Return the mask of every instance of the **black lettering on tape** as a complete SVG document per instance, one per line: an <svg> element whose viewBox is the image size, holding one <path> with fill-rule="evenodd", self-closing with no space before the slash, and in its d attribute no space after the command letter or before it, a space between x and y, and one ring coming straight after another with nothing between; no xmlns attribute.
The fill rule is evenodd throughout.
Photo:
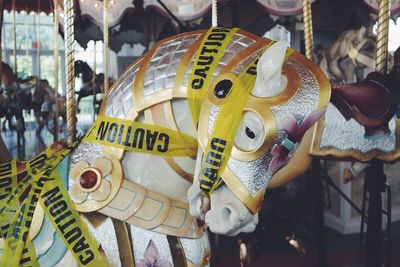
<svg viewBox="0 0 400 267"><path fill-rule="evenodd" d="M129 141L130 139L132 128L131 126L128 126L126 135L124 136L126 137L125 142L124 140L122 144L127 147L131 147L132 145Z"/></svg>
<svg viewBox="0 0 400 267"><path fill-rule="evenodd" d="M109 122L105 123L107 122L101 121L99 127L97 131L96 140L100 140L102 141L104 140L109 126Z"/></svg>
<svg viewBox="0 0 400 267"><path fill-rule="evenodd" d="M226 145L226 141L222 139L218 138L213 138L211 142L211 149L215 150L219 152L223 153L223 152L225 149Z"/></svg>
<svg viewBox="0 0 400 267"><path fill-rule="evenodd" d="M157 138L158 134L158 132L156 131L153 133L152 134L150 130L147 130L146 133L146 142L147 150L149 151L153 151Z"/></svg>
<svg viewBox="0 0 400 267"><path fill-rule="evenodd" d="M137 148L143 149L143 143L145 132L145 130L141 128L137 128L135 131L133 140L132 145L132 147Z"/></svg>
<svg viewBox="0 0 400 267"><path fill-rule="evenodd" d="M116 137L118 132L118 124L116 123L111 123L109 128L108 131L107 137L107 141L111 143L115 142Z"/></svg>
<svg viewBox="0 0 400 267"><path fill-rule="evenodd" d="M162 152L163 152L163 153L168 151L169 141L169 137L168 135L164 133L160 133L158 137L158 140L163 141L163 145L158 145L157 147L157 151Z"/></svg>
<svg viewBox="0 0 400 267"><path fill-rule="evenodd" d="M194 79L191 84L192 89L196 89L195 90L202 88L204 83L204 80L202 79L196 78L198 79Z"/></svg>

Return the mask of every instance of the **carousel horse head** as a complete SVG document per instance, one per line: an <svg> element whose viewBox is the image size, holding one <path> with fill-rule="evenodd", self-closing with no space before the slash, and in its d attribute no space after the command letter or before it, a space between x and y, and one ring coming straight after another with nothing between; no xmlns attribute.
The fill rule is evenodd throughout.
<svg viewBox="0 0 400 267"><path fill-rule="evenodd" d="M92 71L88 64L85 62L81 60L76 60L74 64L75 76L76 77L77 77L81 74L86 77L86 76L90 76L89 75Z"/></svg>
<svg viewBox="0 0 400 267"><path fill-rule="evenodd" d="M191 72L194 53L205 32L186 33L161 42L142 58L128 68L110 89L98 114L117 120L129 120L141 123L148 123L170 128L189 135L197 139L197 157L195 147L190 157L186 154L182 157L147 154L90 142L82 142L71 156L70 181L70 194L79 211L90 212L94 210L137 226L172 235L195 237L202 220L206 222L210 230L220 234L235 235L241 232L252 232L258 222L258 211L268 186L281 171L299 155L308 156L308 148L300 144L304 136L308 136L311 131L307 131L324 113L330 97L329 83L322 71L308 59L291 49L283 42L275 43L240 30L232 34L232 39L218 63L219 67L213 73L206 95L201 104L197 130L195 128L187 101L188 80ZM200 186L204 172L200 173L202 161L212 165L220 160L218 151L224 144L211 140L211 151L205 149L214 127L218 128L216 121L222 104L233 88L242 88L241 74L251 73L253 80L248 85L248 94L237 116L239 120L229 141L231 149L226 155L227 162L220 176L222 181L217 188L206 197ZM128 133L134 143L144 135L133 134L133 127ZM154 136L139 146L152 145ZM110 132L101 135L111 137L115 136ZM87 181L90 185L90 191L86 186ZM289 176L295 172L291 168ZM121 144L128 144L121 139Z"/></svg>
<svg viewBox="0 0 400 267"><path fill-rule="evenodd" d="M14 74L13 70L7 63L3 62L1 62L2 64L2 74L1 72L2 78L2 84L7 87L8 86L12 83L18 81L18 79L16 75Z"/></svg>
<svg viewBox="0 0 400 267"><path fill-rule="evenodd" d="M309 61L296 52L285 62L285 52L287 48L285 42L278 42L267 50L260 58L257 65L257 78L243 113L240 126L236 133L232 150L227 166L222 174L223 185L218 188L207 198L200 189L198 178L201 174L196 171L194 183L188 192L188 198L192 215L205 221L211 231L220 234L235 235L241 232L253 232L258 222L258 211L269 183L277 172L286 166L296 152L305 133L324 113L324 107L329 100L329 85L324 75ZM204 148L207 134L210 130L218 113L218 101L210 96L203 106L202 111L209 115L199 121L199 139L200 147ZM213 153L205 155L199 150L198 160L204 157L211 162L219 158ZM215 86L216 91L225 78L220 77Z"/></svg>
<svg viewBox="0 0 400 267"><path fill-rule="evenodd" d="M318 64L330 80L337 83L348 83L356 81L356 76L355 74L356 68L374 70L375 64L376 36L371 34L362 26L360 29L348 30L342 33L338 39L331 46L321 53L321 60L319 60Z"/></svg>

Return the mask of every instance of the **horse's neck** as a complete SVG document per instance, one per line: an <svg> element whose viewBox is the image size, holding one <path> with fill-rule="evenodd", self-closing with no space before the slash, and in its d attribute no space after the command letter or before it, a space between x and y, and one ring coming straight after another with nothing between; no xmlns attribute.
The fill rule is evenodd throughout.
<svg viewBox="0 0 400 267"><path fill-rule="evenodd" d="M4 72L2 75L2 85L6 87L7 87L13 84L14 83L18 83L18 78L14 73L10 72Z"/></svg>
<svg viewBox="0 0 400 267"><path fill-rule="evenodd" d="M84 83L91 82L93 78L94 73L93 72L90 68L91 67L87 67L86 69L87 70L82 72L82 80Z"/></svg>
<svg viewBox="0 0 400 267"><path fill-rule="evenodd" d="M188 157L164 157L142 153L126 152L124 160L125 174L126 178L151 190L167 196L174 199L182 201L186 201L186 193L191 183L190 179L194 176L195 160ZM186 100L175 100L158 104L151 107L144 112L143 122L148 123L156 123L156 120L159 120L161 126L171 125L172 121L168 121L168 117L172 114L177 127L181 131L195 137L197 136Z"/></svg>

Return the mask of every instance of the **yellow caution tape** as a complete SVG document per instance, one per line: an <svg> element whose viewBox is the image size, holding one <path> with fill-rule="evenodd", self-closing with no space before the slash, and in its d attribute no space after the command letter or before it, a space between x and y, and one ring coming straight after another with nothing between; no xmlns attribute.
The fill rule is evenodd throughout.
<svg viewBox="0 0 400 267"><path fill-rule="evenodd" d="M16 160L12 160L5 163L1 164L0 165L0 202L8 196L16 186L17 184L17 176L16 178L17 170L17 164Z"/></svg>
<svg viewBox="0 0 400 267"><path fill-rule="evenodd" d="M83 141L93 142L122 149L129 151L156 154L154 155L173 156L182 156L195 157L197 153L197 140L189 135L182 133L160 126L142 123L137 121L133 121L99 116L91 129L85 137Z"/></svg>
<svg viewBox="0 0 400 267"><path fill-rule="evenodd" d="M22 252L22 254L21 258L19 262L19 265L23 267L39 267L39 265L36 254L35 249L29 237L28 237L25 243L25 246Z"/></svg>
<svg viewBox="0 0 400 267"><path fill-rule="evenodd" d="M20 262L23 253L23 249L27 250L29 259L34 259L33 252L29 252L29 244L26 244L35 209L45 183L50 179L49 177L51 173L55 168L63 159L69 153L70 149L63 150L51 157L51 149L49 148L45 150L45 152L40 154L27 163L31 186L27 198L23 201L8 227L7 233L5 237L4 248L5 250L1 259L1 263L11 266L18 266ZM2 209L0 220L3 221L4 213L8 213L9 205L6 209Z"/></svg>
<svg viewBox="0 0 400 267"><path fill-rule="evenodd" d="M7 190L8 193L4 195L7 199L6 204L0 211L0 221L3 222L10 214L11 209L28 186L32 186L27 197L22 203L10 223L6 222L1 225L1 233L4 238L5 236L4 251L0 262L2 266L38 266L36 255L32 244L28 237L35 209L38 201L41 201L43 208L61 237L65 242L71 253L75 258L80 266L107 266L100 254L96 243L91 237L85 225L81 220L64 187L59 176L54 170L65 157L79 142L75 142L70 147L52 155L52 149L48 149L31 160L27 164L27 171L28 175L24 178L22 183L17 186L14 191ZM10 173L16 177L16 171ZM7 176L2 174L1 178ZM11 160L11 166L14 166Z"/></svg>
<svg viewBox="0 0 400 267"><path fill-rule="evenodd" d="M231 29L220 27L213 27L208 30L204 37L196 55L189 79L188 86L187 99L195 127L197 128L201 105L208 91L209 85L220 60L224 54L227 47L235 33L237 32L238 28Z"/></svg>
<svg viewBox="0 0 400 267"><path fill-rule="evenodd" d="M232 148L235 136L240 123L243 111L249 95L254 85L257 73L257 65L259 58L262 53L248 66L246 70L241 73L235 81L231 89L227 95L222 101L221 108L217 115L205 149L200 172L200 187L205 195L210 195L222 182L221 176L227 164ZM289 49L286 53L285 59L294 51ZM264 48L264 52L269 47L275 42L271 42Z"/></svg>
<svg viewBox="0 0 400 267"><path fill-rule="evenodd" d="M47 216L50 220L59 235L64 242L71 253L80 266L102 267L107 265L102 256L100 255L96 241L92 238L85 224L80 217L64 186L61 181L61 177L57 171L54 171L51 175L52 180L49 180L44 187L44 191L39 200Z"/></svg>

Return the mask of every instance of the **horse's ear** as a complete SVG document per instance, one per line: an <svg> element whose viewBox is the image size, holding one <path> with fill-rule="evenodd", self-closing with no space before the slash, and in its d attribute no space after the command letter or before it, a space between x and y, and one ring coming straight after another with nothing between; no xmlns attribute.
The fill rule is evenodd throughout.
<svg viewBox="0 0 400 267"><path fill-rule="evenodd" d="M281 72L287 46L287 41L278 41L265 51L263 55L261 56L257 65L257 76L255 84L252 93L255 96L264 98L276 96L278 94L282 91L281 76Z"/></svg>

